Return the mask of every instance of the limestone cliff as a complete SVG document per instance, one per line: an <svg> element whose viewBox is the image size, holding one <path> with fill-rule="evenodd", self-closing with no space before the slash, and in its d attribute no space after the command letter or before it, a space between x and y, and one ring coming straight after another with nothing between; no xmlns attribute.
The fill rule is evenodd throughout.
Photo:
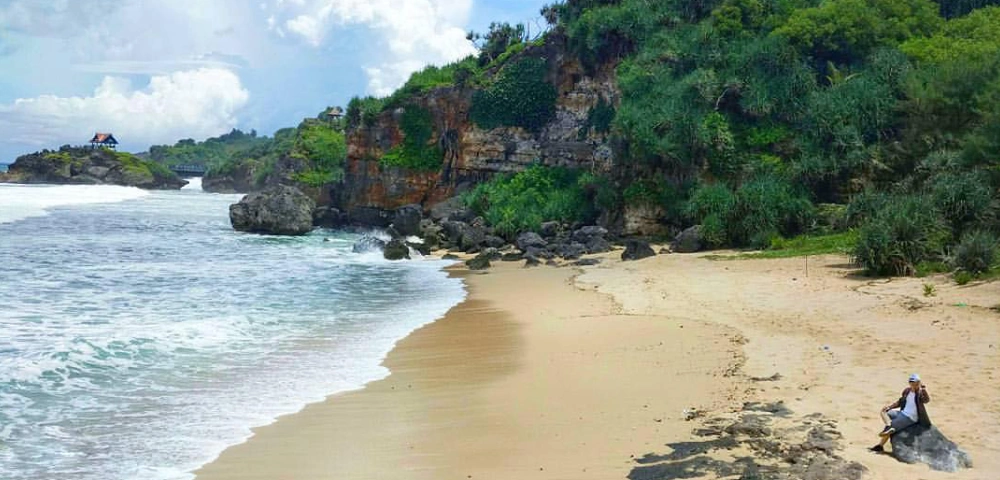
<svg viewBox="0 0 1000 480"><path fill-rule="evenodd" d="M132 186L146 189L159 190L180 189L188 183L165 167L155 162L143 160L131 154L104 149L62 147L59 151L44 151L21 156L9 168L7 174L0 174L0 182L18 183L81 184Z"/></svg>
<svg viewBox="0 0 1000 480"><path fill-rule="evenodd" d="M333 206L347 212L358 209L392 209L409 204L421 204L427 209L461 191L468 186L488 179L496 174L517 172L534 163L587 169L597 172L610 171L614 156L613 146L607 135L590 127L593 110L600 105L617 106L620 94L616 86L613 65L606 65L590 73L567 51L563 37L551 34L543 44L529 46L519 56L545 59L547 67L546 80L556 87L558 94L554 118L536 133L517 127L509 127L486 130L477 126L470 118L474 88L457 86L436 88L407 100L407 105L419 107L429 112L433 121L433 139L444 153L443 162L438 170L422 171L392 166L380 161L389 151L403 143L405 136L400 124L404 108L389 109L380 113L374 122L347 129L348 155L343 179L329 190Z"/></svg>

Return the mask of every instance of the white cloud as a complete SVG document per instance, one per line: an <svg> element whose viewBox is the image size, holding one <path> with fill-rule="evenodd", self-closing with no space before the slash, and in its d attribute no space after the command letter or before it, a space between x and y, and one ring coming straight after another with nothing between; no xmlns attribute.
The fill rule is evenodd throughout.
<svg viewBox="0 0 1000 480"><path fill-rule="evenodd" d="M336 27L364 25L378 33L380 39L376 44L384 48L384 54L364 67L369 76L369 93L385 95L403 83L409 74L427 64L443 64L474 53L474 47L465 37L463 25L467 22L473 0L314 0L308 3L303 0L290 1L277 0L275 6L280 9L291 10L292 17L284 22L287 31L298 35L309 45L319 46L336 33Z"/></svg>
<svg viewBox="0 0 1000 480"><path fill-rule="evenodd" d="M96 131L112 131L121 142L132 148L144 148L151 143L172 143L181 138L201 138L222 134L237 125L237 113L247 103L249 95L238 76L225 68L202 68L152 77L144 88L135 90L127 79L108 76L88 97L61 97L50 95L18 99L10 104L0 104L0 125L10 142L52 147L58 145L83 143Z"/></svg>

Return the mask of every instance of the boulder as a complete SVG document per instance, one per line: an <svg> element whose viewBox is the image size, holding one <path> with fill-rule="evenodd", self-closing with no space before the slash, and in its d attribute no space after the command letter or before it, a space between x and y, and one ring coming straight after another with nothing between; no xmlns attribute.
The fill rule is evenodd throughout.
<svg viewBox="0 0 1000 480"><path fill-rule="evenodd" d="M421 205L411 204L396 209L393 215L392 226L399 234L405 237L421 235L421 222L423 214Z"/></svg>
<svg viewBox="0 0 1000 480"><path fill-rule="evenodd" d="M467 267L471 270L483 270L487 269L491 267L491 255L488 251L484 251L472 259L466 261Z"/></svg>
<svg viewBox="0 0 1000 480"><path fill-rule="evenodd" d="M486 235L484 240L486 247L494 248L498 249L503 247L507 243L504 239L494 235Z"/></svg>
<svg viewBox="0 0 1000 480"><path fill-rule="evenodd" d="M578 259L583 255L587 253L587 247L580 243L575 242L567 244L559 244L551 246L550 250L557 256L567 260L574 260Z"/></svg>
<svg viewBox="0 0 1000 480"><path fill-rule="evenodd" d="M612 249L611 245L606 239L602 238L594 238L585 244L588 255L589 254L594 254L608 252Z"/></svg>
<svg viewBox="0 0 1000 480"><path fill-rule="evenodd" d="M353 253L367 253L375 251L382 251L386 246L386 242L378 238L368 235L364 235L353 244L352 249Z"/></svg>
<svg viewBox="0 0 1000 480"><path fill-rule="evenodd" d="M453 197L433 206L430 211L430 215L431 219L437 222L442 222L447 220L458 221L466 223L470 222L474 217L473 212L465 206L465 204L460 197Z"/></svg>
<svg viewBox="0 0 1000 480"><path fill-rule="evenodd" d="M575 262L571 265L578 266L593 266L597 265L601 263L601 259L597 258L590 258L586 259L582 259Z"/></svg>
<svg viewBox="0 0 1000 480"><path fill-rule="evenodd" d="M346 223L346 216L339 210L333 207L323 206L315 209L313 213L313 223L316 227L333 229L343 227Z"/></svg>
<svg viewBox="0 0 1000 480"><path fill-rule="evenodd" d="M408 242L404 242L410 249L419 253L425 256L430 255L432 248L425 243L417 242Z"/></svg>
<svg viewBox="0 0 1000 480"><path fill-rule="evenodd" d="M230 206L230 217L232 225L235 230L254 233L280 235L303 235L313 230L313 212L316 206L313 200L296 188L287 186L276 186L263 191L247 195L238 203Z"/></svg>
<svg viewBox="0 0 1000 480"><path fill-rule="evenodd" d="M525 258L523 254L519 253L515 253L511 252L512 253L506 253L501 256L501 261L508 262L520 261Z"/></svg>
<svg viewBox="0 0 1000 480"><path fill-rule="evenodd" d="M597 226L586 226L574 231L572 236L572 240L580 243L585 244L595 238L604 238L608 232L605 228Z"/></svg>
<svg viewBox="0 0 1000 480"><path fill-rule="evenodd" d="M906 463L925 463L935 470L954 472L963 468L972 468L971 458L953 442L948 439L934 426L924 426L919 424L898 432L891 437L892 453L897 459Z"/></svg>
<svg viewBox="0 0 1000 480"><path fill-rule="evenodd" d="M399 239L393 239L386 244L383 250L383 255L385 259L394 261L399 260L408 259L410 258L409 249L405 242Z"/></svg>
<svg viewBox="0 0 1000 480"><path fill-rule="evenodd" d="M391 212L375 207L355 207L348 210L347 215L347 220L350 224L367 227L382 228L388 228L392 222L392 216Z"/></svg>
<svg viewBox="0 0 1000 480"><path fill-rule="evenodd" d="M551 238L557 236L562 228L560 223L556 221L551 221L549 222L544 222L540 225L539 234L544 238Z"/></svg>
<svg viewBox="0 0 1000 480"><path fill-rule="evenodd" d="M633 261L655 256L656 254L649 245L649 243L641 240L631 239L626 242L626 247L621 257L623 261Z"/></svg>
<svg viewBox="0 0 1000 480"><path fill-rule="evenodd" d="M703 241L701 235L701 226L693 226L683 231L677 235L671 246L673 252L678 253L694 253L700 251L703 246Z"/></svg>
<svg viewBox="0 0 1000 480"><path fill-rule="evenodd" d="M521 251L526 252L532 248L545 248L548 244L548 242L535 232L526 232L519 235L516 241L516 245Z"/></svg>
<svg viewBox="0 0 1000 480"><path fill-rule="evenodd" d="M457 247L463 251L471 253L478 252L486 240L486 232L484 228L467 224L463 222L448 220L441 224L445 236L449 244Z"/></svg>
<svg viewBox="0 0 1000 480"><path fill-rule="evenodd" d="M536 267L541 265L541 261L537 257L531 256L527 256L526 254L525 259L525 263L524 267L527 268L532 267Z"/></svg>

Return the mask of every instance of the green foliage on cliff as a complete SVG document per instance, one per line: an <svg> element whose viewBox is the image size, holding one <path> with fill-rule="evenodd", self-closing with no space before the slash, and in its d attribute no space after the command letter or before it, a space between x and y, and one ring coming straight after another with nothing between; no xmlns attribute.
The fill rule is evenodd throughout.
<svg viewBox="0 0 1000 480"><path fill-rule="evenodd" d="M256 130L246 133L238 129L234 129L229 133L200 142L190 139L181 140L172 146L164 145L155 145L150 147L148 156L152 160L167 166L180 165L199 165L209 167L217 166L230 162L233 158L243 156L248 152L266 145L272 140L262 136L258 136Z"/></svg>
<svg viewBox="0 0 1000 480"><path fill-rule="evenodd" d="M556 88L546 80L547 65L544 59L529 57L519 59L504 66L486 89L476 92L473 99L470 115L473 121L481 128L488 129L503 127L522 127L530 131L538 131L555 116Z"/></svg>
<svg viewBox="0 0 1000 480"><path fill-rule="evenodd" d="M293 174L293 179L311 186L319 186L339 180L343 175L344 162L348 151L344 134L326 122L314 119L307 119L298 127L295 140L289 156L298 159L307 161L308 165L305 169Z"/></svg>
<svg viewBox="0 0 1000 480"><path fill-rule="evenodd" d="M435 171L441 168L444 156L443 150L433 139L434 130L433 119L429 111L423 108L411 105L404 109L399 125L404 135L403 142L388 152L379 160L383 165L403 167L414 170Z"/></svg>
<svg viewBox="0 0 1000 480"><path fill-rule="evenodd" d="M940 262L968 231L998 231L997 208L1000 199L1000 9L993 0L711 0L701 2L624 0L569 0L542 9L579 59L591 68L616 64L622 101L613 116L610 133L620 145L618 162L642 167L625 171L655 172L657 181L674 185L679 192L694 179L701 185L686 195L681 215L668 214L665 220L679 228L698 222L715 245L762 246L775 243L773 238L854 226L859 229L856 259L872 273L912 273L921 262ZM813 203L849 203L845 219L832 223L814 216ZM626 191L649 191L650 178L622 178ZM924 209L915 220L905 220L918 203ZM669 213L676 199L660 199Z"/></svg>
<svg viewBox="0 0 1000 480"><path fill-rule="evenodd" d="M503 237L512 238L523 231L537 231L543 221L590 222L596 217L595 202L600 191L596 178L578 171L555 167L533 166L513 176L500 176L479 185L465 197L467 204L478 214L483 216Z"/></svg>

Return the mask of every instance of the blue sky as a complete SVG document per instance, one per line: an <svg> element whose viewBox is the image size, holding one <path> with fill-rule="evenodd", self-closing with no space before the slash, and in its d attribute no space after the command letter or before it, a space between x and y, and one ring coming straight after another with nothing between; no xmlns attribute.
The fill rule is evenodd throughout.
<svg viewBox="0 0 1000 480"><path fill-rule="evenodd" d="M491 21L525 22L540 27L539 9L548 0L0 0L0 162L11 162L17 155L41 149L85 142L96 131L112 131L128 151L144 151L150 144L171 143L182 138L202 139L227 132L232 128L253 129L268 135L279 128L296 125L302 118L315 115L329 105L345 105L352 95L385 95L401 84L411 72L426 65L447 63L474 51L463 35L469 29L484 31Z"/></svg>

